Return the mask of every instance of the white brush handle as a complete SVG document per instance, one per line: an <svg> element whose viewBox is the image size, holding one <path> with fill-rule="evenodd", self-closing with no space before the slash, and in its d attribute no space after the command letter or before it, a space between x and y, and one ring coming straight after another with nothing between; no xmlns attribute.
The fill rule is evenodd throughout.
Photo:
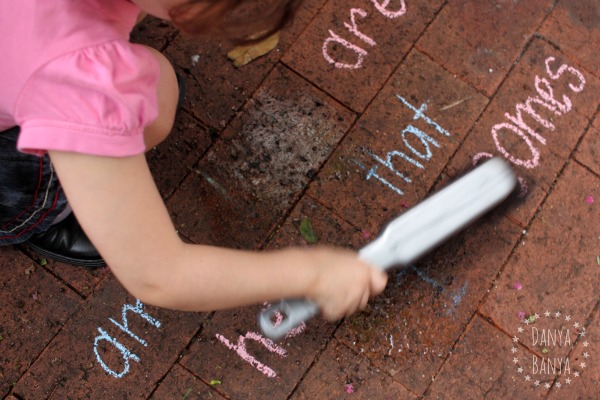
<svg viewBox="0 0 600 400"><path fill-rule="evenodd" d="M378 238L364 247L359 252L359 258L367 263L383 270L399 265L408 265L504 200L515 189L516 177L507 162L500 158L493 158L417 205L392 221ZM258 323L265 336L274 340L282 339L288 331L315 316L319 313L319 307L314 303L305 299L283 300L259 314Z"/></svg>

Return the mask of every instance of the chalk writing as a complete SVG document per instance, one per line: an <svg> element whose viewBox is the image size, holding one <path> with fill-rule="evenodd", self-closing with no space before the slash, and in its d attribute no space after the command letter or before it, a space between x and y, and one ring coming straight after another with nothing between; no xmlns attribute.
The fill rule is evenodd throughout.
<svg viewBox="0 0 600 400"><path fill-rule="evenodd" d="M255 332L248 332L244 335L240 335L236 344L232 344L227 338L220 334L216 334L217 339L229 349L234 351L239 355L241 359L248 363L267 376L274 379L277 375L275 371L257 359L247 351L246 344L246 340L249 339L261 344L271 352L283 357L287 357L287 351L270 340ZM286 338L290 338L300 334L305 330L306 326L304 322L300 325L286 333ZM275 313L276 319L274 325L277 326L283 321L283 315L278 312ZM271 305L266 303L263 310L270 307Z"/></svg>
<svg viewBox="0 0 600 400"><path fill-rule="evenodd" d="M120 379L128 373L130 368L130 360L140 362L140 357L133 353L126 347L116 339L108 334L104 329L98 327L97 329L100 335L95 338L93 349L97 360L100 365L107 373L115 378ZM148 343L130 330L128 317L127 315L128 311L138 315L156 328L161 328L161 323L152 317L143 310L143 304L140 300L136 300L135 306L128 304L122 305L121 324L111 318L108 319L122 331L146 347ZM119 351L122 357L123 365L120 373L114 370L105 363L99 351L99 343L104 342L111 345Z"/></svg>
<svg viewBox="0 0 600 400"><path fill-rule="evenodd" d="M336 69L357 69L362 68L365 57L368 56L368 51L347 39L344 38L331 30L328 30L329 36L324 41L322 47L322 52L323 56L328 63L333 64ZM375 40L358 29L358 25L356 19L357 14L361 18L365 19L368 15L366 10L359 8L352 8L350 11L350 23L344 21L344 25L348 30L352 34L361 41L372 47L377 44ZM403 16L406 12L406 5L404 0L399 1L399 8L396 10L391 9L390 0L371 0L376 10L387 18L394 19ZM356 60L353 62L343 62L338 60L330 54L330 48L335 48L339 45L348 50L355 56Z"/></svg>
<svg viewBox="0 0 600 400"><path fill-rule="evenodd" d="M425 169L425 165L418 160L428 161L432 158L433 154L431 147L440 148L440 143L433 137L412 125L408 125L400 132L400 136L404 145L409 151L404 152L397 150L388 151L383 158L378 156L364 147L362 151L378 163L369 168L364 165L360 162L354 159L349 160L363 170L367 171L366 180L374 178L393 191L400 196L405 195L402 190L378 174L379 167L383 166L397 177L408 183L412 183L412 180L404 173L399 171L399 169L394 163L405 161L411 165L419 169ZM435 131L444 136L449 137L450 133L436 122L426 115L427 107L425 103L418 108L415 107L404 98L396 94L399 101L412 111L414 112L413 121L422 120L435 129ZM416 145L414 139L419 146Z"/></svg>
<svg viewBox="0 0 600 400"><path fill-rule="evenodd" d="M516 105L514 115L507 112L503 116L509 121L496 124L490 130L497 150L507 159L517 166L521 166L527 169L532 169L540 165L540 151L536 143L546 145L546 138L533 127L531 123L535 123L544 130L555 131L555 126L548 115L560 116L572 110L572 101L567 95L563 95L561 99L556 99L551 81L536 75L533 80L537 95L528 97L525 102ZM559 80L566 72L577 82L570 81L567 86L575 93L581 92L585 86L586 81L582 73L578 70L565 64L560 65L557 69L553 68L555 60L554 56L545 59L545 67L548 77L553 81ZM506 134L513 134L520 138L529 150L531 155L529 158L519 158L506 149L503 143ZM473 158L481 156L478 154Z"/></svg>

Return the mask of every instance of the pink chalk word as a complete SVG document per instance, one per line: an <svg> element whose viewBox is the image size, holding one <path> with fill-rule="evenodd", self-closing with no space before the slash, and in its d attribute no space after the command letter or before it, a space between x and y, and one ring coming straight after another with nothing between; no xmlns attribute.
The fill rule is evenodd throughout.
<svg viewBox="0 0 600 400"><path fill-rule="evenodd" d="M507 121L496 124L490 129L497 150L507 159L517 166L521 166L528 169L532 169L538 166L540 162L540 152L538 146L546 144L546 138L538 132L546 130L555 131L555 126L551 121L551 116L560 116L572 111L572 101L566 94L559 99L555 96L552 82L561 79L569 78L568 87L575 93L581 92L585 86L586 81L582 73L578 70L565 64L556 67L554 57L548 57L545 61L546 72L550 80L536 75L534 79L534 86L536 90L536 95L528 97L526 101L515 106L515 111L512 115L508 112L504 114ZM528 148L531 154L530 158L522 159L515 156L503 145L503 138L513 134L518 136ZM489 154L481 153L474 156L474 161Z"/></svg>
<svg viewBox="0 0 600 400"><path fill-rule="evenodd" d="M258 360L246 350L246 340L250 339L261 344L271 352L283 357L287 357L287 351L270 340L255 332L248 332L244 335L239 336L237 344L233 344L221 334L217 334L216 336L218 340L231 350L235 351L242 359L270 378L275 378L277 375L274 370ZM291 338L301 333L305 330L306 326L303 322L300 326L291 330L286 334L286 338ZM283 319L283 317L280 313L276 313L276 317L275 326L279 325ZM265 304L265 309L271 306L269 303Z"/></svg>
<svg viewBox="0 0 600 400"><path fill-rule="evenodd" d="M358 69L362 67L365 57L368 56L368 51L337 34L333 30L329 30L329 37L324 40L322 48L323 55L326 61L339 69ZM359 8L352 8L350 11L350 23L346 22L344 24L348 31L361 41L370 46L374 46L377 44L374 39L359 30L356 21L357 16L363 19L368 16L367 10ZM399 0L399 6L397 10L391 10L390 0L371 0L376 10L389 19L394 19L403 16L406 12L406 5L404 0ZM354 63L349 63L338 61L330 55L329 50L333 45L338 44L355 55L356 59Z"/></svg>

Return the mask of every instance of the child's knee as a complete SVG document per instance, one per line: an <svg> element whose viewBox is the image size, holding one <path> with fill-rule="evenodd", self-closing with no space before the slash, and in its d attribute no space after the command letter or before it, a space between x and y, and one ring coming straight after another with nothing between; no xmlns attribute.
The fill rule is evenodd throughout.
<svg viewBox="0 0 600 400"><path fill-rule="evenodd" d="M157 89L158 101L158 115L155 121L146 128L144 133L146 146L147 150L155 146L166 138L172 129L176 113L179 94L179 88L173 66L163 54L153 48L147 47L155 57L160 67L160 76Z"/></svg>

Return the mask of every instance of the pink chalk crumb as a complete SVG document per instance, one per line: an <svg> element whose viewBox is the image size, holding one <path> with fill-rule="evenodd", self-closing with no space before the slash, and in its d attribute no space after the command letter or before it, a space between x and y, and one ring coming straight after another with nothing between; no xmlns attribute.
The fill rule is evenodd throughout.
<svg viewBox="0 0 600 400"><path fill-rule="evenodd" d="M347 393L354 393L354 389L353 384L350 383L345 385L345 389Z"/></svg>
<svg viewBox="0 0 600 400"><path fill-rule="evenodd" d="M400 202L400 205L404 208L408 208L411 206L406 202Z"/></svg>
<svg viewBox="0 0 600 400"><path fill-rule="evenodd" d="M595 201L594 200L593 196L587 196L585 199L585 200L587 204L591 204Z"/></svg>
<svg viewBox="0 0 600 400"><path fill-rule="evenodd" d="M521 311L519 311L518 313L518 317L521 321L522 320L525 318L525 312Z"/></svg>
<svg viewBox="0 0 600 400"><path fill-rule="evenodd" d="M368 231L362 231L363 237L365 239L369 239L371 235L370 234Z"/></svg>
<svg viewBox="0 0 600 400"><path fill-rule="evenodd" d="M521 283L517 282L513 284L513 286L515 290L521 290L523 286L522 285Z"/></svg>

